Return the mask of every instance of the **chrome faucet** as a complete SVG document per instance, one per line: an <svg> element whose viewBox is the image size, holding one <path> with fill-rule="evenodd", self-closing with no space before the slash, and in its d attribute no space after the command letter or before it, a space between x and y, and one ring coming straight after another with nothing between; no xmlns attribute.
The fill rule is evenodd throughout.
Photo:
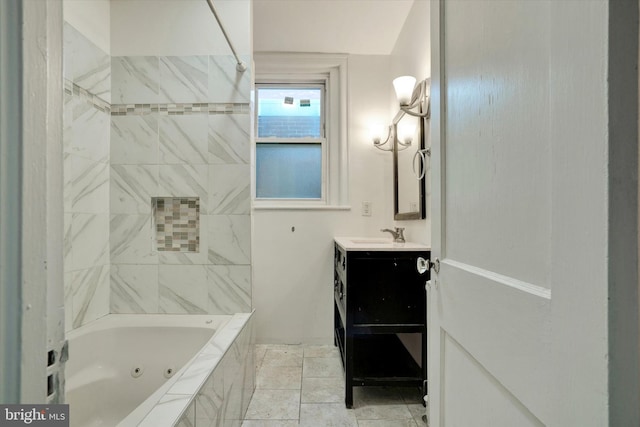
<svg viewBox="0 0 640 427"><path fill-rule="evenodd" d="M393 241L396 243L404 243L405 239L403 233L405 228L395 227L395 231L390 229L382 229L379 231L383 232L387 232L391 233L394 239Z"/></svg>

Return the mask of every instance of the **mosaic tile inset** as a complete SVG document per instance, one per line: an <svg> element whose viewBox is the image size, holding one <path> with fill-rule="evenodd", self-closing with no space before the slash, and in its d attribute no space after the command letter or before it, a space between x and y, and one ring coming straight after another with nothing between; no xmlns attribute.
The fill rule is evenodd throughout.
<svg viewBox="0 0 640 427"><path fill-rule="evenodd" d="M157 251L185 252L199 252L199 228L200 202L198 197L154 197L152 200L154 223L154 227L156 238L156 245Z"/></svg>

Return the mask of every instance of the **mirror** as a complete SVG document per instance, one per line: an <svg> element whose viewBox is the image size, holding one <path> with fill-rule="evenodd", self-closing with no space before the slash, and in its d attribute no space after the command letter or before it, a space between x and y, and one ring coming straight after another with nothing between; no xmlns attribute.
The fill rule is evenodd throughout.
<svg viewBox="0 0 640 427"><path fill-rule="evenodd" d="M415 153L425 148L425 119L407 114L403 111L399 111L393 121L394 146L393 155L394 183L394 220L407 220L422 219L426 218L425 197L425 178L422 170L426 165L420 161L420 156ZM419 180L418 176L423 176Z"/></svg>

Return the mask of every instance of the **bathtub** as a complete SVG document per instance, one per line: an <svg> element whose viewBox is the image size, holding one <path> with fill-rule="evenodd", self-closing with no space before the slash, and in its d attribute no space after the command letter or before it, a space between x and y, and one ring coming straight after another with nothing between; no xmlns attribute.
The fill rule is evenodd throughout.
<svg viewBox="0 0 640 427"><path fill-rule="evenodd" d="M133 315L124 314L108 315L68 333L69 357L65 367L66 387L66 401L70 406L70 423L72 427L133 426L187 426L227 424L239 424L242 420L255 386L255 367L253 351L252 313L228 315Z"/></svg>

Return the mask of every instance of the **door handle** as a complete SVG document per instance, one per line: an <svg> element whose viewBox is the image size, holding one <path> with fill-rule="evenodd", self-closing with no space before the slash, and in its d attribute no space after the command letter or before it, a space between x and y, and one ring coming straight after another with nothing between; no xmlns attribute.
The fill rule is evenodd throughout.
<svg viewBox="0 0 640 427"><path fill-rule="evenodd" d="M416 263L416 267L419 274L423 274L429 270L429 260L422 257L418 257Z"/></svg>
<svg viewBox="0 0 640 427"><path fill-rule="evenodd" d="M440 260L436 257L431 263L431 267L437 275L439 273L440 269Z"/></svg>

